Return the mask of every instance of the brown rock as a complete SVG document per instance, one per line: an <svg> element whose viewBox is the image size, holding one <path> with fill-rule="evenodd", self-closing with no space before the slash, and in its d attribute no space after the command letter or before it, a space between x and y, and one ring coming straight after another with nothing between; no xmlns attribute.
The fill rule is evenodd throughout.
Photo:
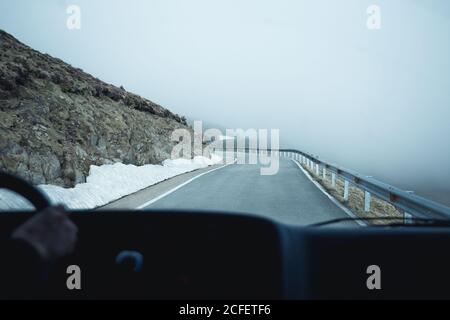
<svg viewBox="0 0 450 320"><path fill-rule="evenodd" d="M21 43L5 32L0 30L0 130L0 169L22 176L35 184L47 183L70 187L77 183L84 182L89 173L90 166L118 162L140 165L151 163L156 164L169 157L174 144L170 140L172 130L179 128L189 128L186 124L186 119L148 100L101 81L78 69L74 68L60 60L38 52Z"/></svg>

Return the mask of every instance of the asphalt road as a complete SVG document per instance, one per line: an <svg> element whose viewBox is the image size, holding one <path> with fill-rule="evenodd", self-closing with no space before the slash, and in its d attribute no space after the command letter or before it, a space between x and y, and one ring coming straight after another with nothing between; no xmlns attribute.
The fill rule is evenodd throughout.
<svg viewBox="0 0 450 320"><path fill-rule="evenodd" d="M280 168L278 174L271 176L260 176L260 165L238 164L230 165L202 176L172 193L144 208L145 209L195 209L234 212L235 213L248 213L265 216L287 224L306 225L338 218L348 218L347 214L336 205L309 180L293 161L286 159L280 159ZM352 222L347 224L356 225Z"/></svg>

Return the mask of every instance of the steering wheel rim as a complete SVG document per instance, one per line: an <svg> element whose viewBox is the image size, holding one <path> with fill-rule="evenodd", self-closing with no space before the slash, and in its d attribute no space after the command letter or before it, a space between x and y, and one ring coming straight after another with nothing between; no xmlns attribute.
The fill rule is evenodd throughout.
<svg viewBox="0 0 450 320"><path fill-rule="evenodd" d="M40 211L46 208L52 206L47 196L23 179L8 173L0 171L0 188L8 189L15 192L20 195L26 199L34 206L37 211Z"/></svg>

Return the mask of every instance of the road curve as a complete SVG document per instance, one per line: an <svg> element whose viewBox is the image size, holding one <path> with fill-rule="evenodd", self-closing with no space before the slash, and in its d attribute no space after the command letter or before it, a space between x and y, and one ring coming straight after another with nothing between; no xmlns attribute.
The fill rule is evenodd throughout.
<svg viewBox="0 0 450 320"><path fill-rule="evenodd" d="M306 225L332 219L349 217L346 213L336 205L309 180L293 161L286 159L280 159L280 168L278 174L271 176L260 176L260 165L238 164L230 165L202 176L172 193L144 208L145 209L194 209L234 212L245 212L264 216L287 224Z"/></svg>

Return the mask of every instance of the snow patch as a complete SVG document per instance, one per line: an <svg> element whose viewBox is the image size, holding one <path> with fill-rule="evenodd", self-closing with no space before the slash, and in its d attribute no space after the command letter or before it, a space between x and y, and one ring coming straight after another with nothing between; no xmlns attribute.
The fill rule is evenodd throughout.
<svg viewBox="0 0 450 320"><path fill-rule="evenodd" d="M53 204L62 204L70 209L90 209L101 206L160 182L181 174L214 165L222 162L222 158L213 154L210 159L199 155L193 159L176 159L166 160L160 165L146 165L142 166L128 165L117 163L109 165L96 166L92 165L88 176L85 183L78 184L73 188L64 188L53 185L39 185L37 188L44 192ZM0 210L32 210L33 208L29 202L14 193L7 190L0 190Z"/></svg>

